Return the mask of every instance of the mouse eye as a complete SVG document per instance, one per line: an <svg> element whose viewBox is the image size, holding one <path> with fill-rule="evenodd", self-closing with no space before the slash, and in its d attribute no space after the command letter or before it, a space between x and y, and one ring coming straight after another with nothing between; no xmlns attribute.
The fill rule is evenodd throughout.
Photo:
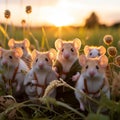
<svg viewBox="0 0 120 120"><path fill-rule="evenodd" d="M65 49L62 49L62 53L64 50Z"/></svg>
<svg viewBox="0 0 120 120"><path fill-rule="evenodd" d="M12 59L12 56L9 56L10 59Z"/></svg>
<svg viewBox="0 0 120 120"><path fill-rule="evenodd" d="M93 53L90 53L90 57L92 54Z"/></svg>
<svg viewBox="0 0 120 120"><path fill-rule="evenodd" d="M24 49L23 45L21 48L24 50Z"/></svg>
<svg viewBox="0 0 120 120"><path fill-rule="evenodd" d="M88 69L88 65L87 64L86 69Z"/></svg>
<svg viewBox="0 0 120 120"><path fill-rule="evenodd" d="M38 57L36 60L37 63L38 59Z"/></svg>
<svg viewBox="0 0 120 120"><path fill-rule="evenodd" d="M44 58L46 59L44 60L48 62L48 58Z"/></svg>
<svg viewBox="0 0 120 120"><path fill-rule="evenodd" d="M98 53L98 56L100 56L100 53Z"/></svg>
<svg viewBox="0 0 120 120"><path fill-rule="evenodd" d="M74 49L72 48L71 47L71 51L74 52Z"/></svg>
<svg viewBox="0 0 120 120"><path fill-rule="evenodd" d="M99 68L96 64L96 69L100 69Z"/></svg>

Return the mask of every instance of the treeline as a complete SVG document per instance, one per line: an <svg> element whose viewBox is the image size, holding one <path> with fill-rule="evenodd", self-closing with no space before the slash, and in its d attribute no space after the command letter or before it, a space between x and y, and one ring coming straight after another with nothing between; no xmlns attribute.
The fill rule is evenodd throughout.
<svg viewBox="0 0 120 120"><path fill-rule="evenodd" d="M100 23L98 15L94 12L92 12L89 17L85 20L85 24L84 27L89 28L102 27L108 27L106 24L102 24ZM120 27L120 22L116 22L118 23L114 23L113 25L109 26L109 27L113 27L117 28Z"/></svg>

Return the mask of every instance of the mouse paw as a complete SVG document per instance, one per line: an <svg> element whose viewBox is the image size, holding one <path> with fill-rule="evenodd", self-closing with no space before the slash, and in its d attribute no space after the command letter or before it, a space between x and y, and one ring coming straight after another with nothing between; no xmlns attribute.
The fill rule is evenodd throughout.
<svg viewBox="0 0 120 120"><path fill-rule="evenodd" d="M32 80L31 83L33 84L37 84L37 81L36 80Z"/></svg>
<svg viewBox="0 0 120 120"><path fill-rule="evenodd" d="M80 73L78 71L77 74L72 77L72 81L77 81L79 79L80 75Z"/></svg>
<svg viewBox="0 0 120 120"><path fill-rule="evenodd" d="M83 104L81 102L80 106L80 110L85 111L85 108Z"/></svg>

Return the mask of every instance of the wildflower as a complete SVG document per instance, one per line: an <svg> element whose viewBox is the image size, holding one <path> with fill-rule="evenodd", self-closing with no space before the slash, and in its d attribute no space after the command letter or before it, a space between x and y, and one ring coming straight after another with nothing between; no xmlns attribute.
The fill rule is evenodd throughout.
<svg viewBox="0 0 120 120"><path fill-rule="evenodd" d="M116 47L112 46L108 48L107 51L108 55L112 57L115 57L117 53L117 51Z"/></svg>
<svg viewBox="0 0 120 120"><path fill-rule="evenodd" d="M115 59L115 63L120 66L120 55L118 55Z"/></svg>
<svg viewBox="0 0 120 120"><path fill-rule="evenodd" d="M4 15L5 18L8 19L10 18L11 14L9 10L5 10Z"/></svg>
<svg viewBox="0 0 120 120"><path fill-rule="evenodd" d="M32 8L29 4L27 7L26 5L26 13L29 14L32 12Z"/></svg>
<svg viewBox="0 0 120 120"><path fill-rule="evenodd" d="M108 45L112 44L113 40L113 36L111 35L105 35L103 39L104 43L107 45Z"/></svg>
<svg viewBox="0 0 120 120"><path fill-rule="evenodd" d="M21 24L24 26L26 22L26 20L24 19L22 19Z"/></svg>

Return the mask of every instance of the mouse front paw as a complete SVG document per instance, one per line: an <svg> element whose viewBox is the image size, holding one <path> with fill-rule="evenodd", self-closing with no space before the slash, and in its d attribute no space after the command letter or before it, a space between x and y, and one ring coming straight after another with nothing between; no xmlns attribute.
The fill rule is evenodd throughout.
<svg viewBox="0 0 120 120"><path fill-rule="evenodd" d="M77 81L79 79L80 75L80 73L78 71L77 74L73 76L72 77L72 81Z"/></svg>

